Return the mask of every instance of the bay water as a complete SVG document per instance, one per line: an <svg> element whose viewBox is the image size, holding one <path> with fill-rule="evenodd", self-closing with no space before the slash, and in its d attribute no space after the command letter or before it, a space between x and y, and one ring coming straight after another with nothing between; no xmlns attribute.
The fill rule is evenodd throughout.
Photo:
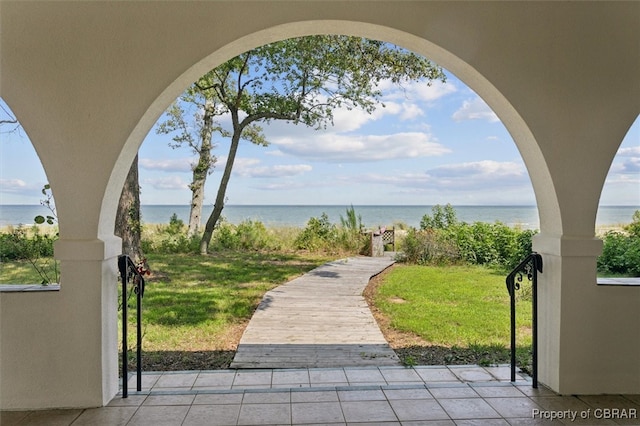
<svg viewBox="0 0 640 426"><path fill-rule="evenodd" d="M332 223L340 223L340 218L347 216L346 211L350 206L340 205L229 205L223 209L223 215L228 222L236 224L246 220L260 221L268 227L304 227L311 217L319 217L325 212ZM533 206L454 206L458 220L470 223L478 221L492 223L498 221L509 226L515 226L525 229L539 229L539 221L537 207ZM356 214L361 216L363 225L371 229L380 226L389 227L399 223L418 228L421 218L426 214L432 215L432 206L412 206L380 205L354 206ZM35 216L51 214L46 208L40 205L0 205L0 227L11 225L31 225ZM155 224L168 223L173 213L187 224L189 212L189 205L142 205L142 223ZM597 226L614 226L631 223L633 214L640 206L600 206L597 217ZM203 224L212 210L211 205L203 207Z"/></svg>

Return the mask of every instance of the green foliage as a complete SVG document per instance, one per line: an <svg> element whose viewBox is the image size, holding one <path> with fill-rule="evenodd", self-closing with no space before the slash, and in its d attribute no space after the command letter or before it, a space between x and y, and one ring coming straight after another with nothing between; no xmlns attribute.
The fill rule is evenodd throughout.
<svg viewBox="0 0 640 426"><path fill-rule="evenodd" d="M457 214L451 204L447 204L446 206L436 205L432 207L432 215L425 214L421 219L420 226L421 230L434 229L444 229L457 224Z"/></svg>
<svg viewBox="0 0 640 426"><path fill-rule="evenodd" d="M352 205L346 212L346 218L341 216L341 225L337 226L329 221L328 215L324 213L318 218L313 217L309 219L305 228L298 235L294 242L294 249L301 249L316 252L357 254L362 253L366 250L369 239L367 234L363 232L364 227L360 216L356 214L355 210Z"/></svg>
<svg viewBox="0 0 640 426"><path fill-rule="evenodd" d="M432 215L424 215L421 221L421 230L409 231L403 243L404 260L411 263L437 265L458 263L462 261L470 264L485 265L506 269L514 268L524 257L531 253L532 238L536 231L511 228L499 222L492 223L478 222L470 224L458 221L455 209L448 203L445 207L437 205L432 208Z"/></svg>
<svg viewBox="0 0 640 426"><path fill-rule="evenodd" d="M193 253L198 251L199 245L199 240L197 236L188 236L185 223L176 216L175 212L170 219L169 224L163 225L144 226L142 231L141 248L144 253L162 253L167 254L174 253Z"/></svg>
<svg viewBox="0 0 640 426"><path fill-rule="evenodd" d="M222 249L250 251L254 250L259 251L271 251L280 249L281 245L275 233L267 229L261 221L245 220L236 226L222 221L217 227L213 237L213 248L218 250Z"/></svg>
<svg viewBox="0 0 640 426"><path fill-rule="evenodd" d="M313 251L317 251L335 242L337 235L337 229L335 225L330 222L327 214L323 212L319 219L314 217L309 219L306 226L296 239L295 243L297 248Z"/></svg>
<svg viewBox="0 0 640 426"><path fill-rule="evenodd" d="M634 213L632 223L623 228L623 232L617 231L611 231L605 234L603 238L603 251L597 261L598 273L608 275L640 276L640 209Z"/></svg>
<svg viewBox="0 0 640 426"><path fill-rule="evenodd" d="M15 228L9 227L5 233L0 234L0 260L4 261L9 260L25 260L42 257L53 257L53 245L56 237L49 234L42 234L37 226L33 226L28 230L21 226Z"/></svg>
<svg viewBox="0 0 640 426"><path fill-rule="evenodd" d="M457 246L442 233L434 230L417 230L411 227L403 240L402 249L399 260L420 265L439 265L454 264L460 261L460 255Z"/></svg>
<svg viewBox="0 0 640 426"><path fill-rule="evenodd" d="M361 215L357 215L353 206L350 206L346 211L346 218L341 215L340 217L341 225L338 229L338 244L344 249L351 252L362 253L365 249L369 239L363 232L364 227L362 223L362 219Z"/></svg>
<svg viewBox="0 0 640 426"><path fill-rule="evenodd" d="M53 233L43 233L39 227L35 225L28 229L21 226L15 228L9 227L6 232L0 234L0 261L26 261L38 275L40 284L49 284L59 282L58 263L53 259L54 243L57 238L57 232Z"/></svg>

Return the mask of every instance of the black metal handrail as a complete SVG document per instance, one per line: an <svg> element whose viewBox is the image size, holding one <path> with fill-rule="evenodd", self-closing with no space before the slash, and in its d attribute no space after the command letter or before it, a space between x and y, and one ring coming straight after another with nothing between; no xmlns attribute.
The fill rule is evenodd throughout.
<svg viewBox="0 0 640 426"><path fill-rule="evenodd" d="M532 387L537 388L538 365L537 318L537 272L542 273L543 268L542 257L539 253L533 252L528 256L518 265L513 270L506 278L506 284L510 297L511 323L511 381L515 382L516 356L516 310L515 291L520 289L520 283L526 278L532 282Z"/></svg>
<svg viewBox="0 0 640 426"><path fill-rule="evenodd" d="M132 279L133 285L132 289L136 296L136 323L137 329L136 352L137 391L141 391L142 385L142 379L141 375L142 369L142 363L141 359L142 347L141 308L141 300L144 295L145 283L144 278L138 266L132 260L128 255L120 255L118 258L118 266L122 282L122 375L123 373L122 395L123 399L128 397L128 355L127 342L128 338L127 331L127 304L128 300L127 293L128 280Z"/></svg>

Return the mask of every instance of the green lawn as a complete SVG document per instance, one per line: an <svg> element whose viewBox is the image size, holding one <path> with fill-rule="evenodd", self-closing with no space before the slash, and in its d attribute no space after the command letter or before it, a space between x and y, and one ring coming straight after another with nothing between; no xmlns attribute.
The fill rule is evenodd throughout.
<svg viewBox="0 0 640 426"><path fill-rule="evenodd" d="M505 284L505 274L481 266L454 266L438 267L416 266L402 266L393 269L385 278L384 282L378 289L375 302L379 309L391 319L391 325L397 329L416 334L430 344L450 347L491 346L509 347L510 325L509 297ZM531 303L523 301L517 304L518 346L531 344Z"/></svg>
<svg viewBox="0 0 640 426"><path fill-rule="evenodd" d="M27 260L13 260L6 262L0 262L0 284L40 284L43 280L43 278ZM51 277L55 277L55 267L52 259L47 258L37 260L39 267L44 267L47 274Z"/></svg>
<svg viewBox="0 0 640 426"><path fill-rule="evenodd" d="M318 255L239 252L222 252L207 256L191 255L149 255L148 260L152 273L148 279L143 305L143 321L145 361L147 370L216 368L227 365L244 327L265 292L333 259ZM421 358L421 354L447 352L444 357L434 358L435 363L504 362L508 361L509 333L509 299L505 284L505 274L477 266L457 266L435 267L399 265L386 274L374 297L376 306L388 317L393 328L420 336L426 343L397 352L407 364L412 359L428 364L429 358ZM531 303L523 300L518 303L518 340L520 365L527 365L531 339ZM40 279L27 262L1 263L0 283L39 283ZM129 345L133 345L134 313L130 310L131 338ZM199 364L195 354L208 359ZM132 297L128 305L133 307L136 301Z"/></svg>
<svg viewBox="0 0 640 426"><path fill-rule="evenodd" d="M191 255L148 255L148 261L152 274L147 283L143 303L144 351L205 351L229 349L236 343L244 323L249 320L265 292L296 277L330 260L316 255L235 252L223 252L207 256ZM132 298L129 305L135 305Z"/></svg>

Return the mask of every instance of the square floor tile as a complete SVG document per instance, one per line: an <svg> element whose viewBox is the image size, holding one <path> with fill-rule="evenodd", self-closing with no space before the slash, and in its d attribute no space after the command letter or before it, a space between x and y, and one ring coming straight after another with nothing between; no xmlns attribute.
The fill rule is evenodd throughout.
<svg viewBox="0 0 640 426"><path fill-rule="evenodd" d="M450 370L444 367L436 368L430 368L415 368L414 371L426 382L460 382L457 376L453 374Z"/></svg>
<svg viewBox="0 0 640 426"><path fill-rule="evenodd" d="M162 375L160 374L144 374L144 372L141 376L141 386L142 390L148 390L155 386L158 380ZM128 391L131 392L137 391L137 376L135 374L130 376L127 382Z"/></svg>
<svg viewBox="0 0 640 426"><path fill-rule="evenodd" d="M341 401L367 401L386 400L384 393L379 389L375 390L338 390L338 396Z"/></svg>
<svg viewBox="0 0 640 426"><path fill-rule="evenodd" d="M339 402L306 402L304 403L295 403L291 405L292 413L292 423L295 424L320 423L328 423L345 422L341 406Z"/></svg>
<svg viewBox="0 0 640 426"><path fill-rule="evenodd" d="M292 403L309 402L335 402L339 401L337 391L333 390L319 391L313 390L315 391L291 391L291 399Z"/></svg>
<svg viewBox="0 0 640 426"><path fill-rule="evenodd" d="M68 426L81 415L82 411L81 409L59 410L54 409L52 410L32 411L30 412L20 420L20 425L39 426ZM2 418L3 422L1 426L5 426L5 418L3 414Z"/></svg>
<svg viewBox="0 0 640 426"><path fill-rule="evenodd" d="M480 396L487 398L494 397L524 397L525 395L517 388L513 386L509 385L505 386L502 385L498 386L471 386Z"/></svg>
<svg viewBox="0 0 640 426"><path fill-rule="evenodd" d="M507 365L508 366L501 366L485 367L483 368L497 379L503 381L510 381L511 375L511 367ZM516 380L522 380L525 376L519 373L518 369L516 367Z"/></svg>
<svg viewBox="0 0 640 426"><path fill-rule="evenodd" d="M640 395L636 394L637 395L623 395L625 398L636 404L640 404Z"/></svg>
<svg viewBox="0 0 640 426"><path fill-rule="evenodd" d="M272 382L272 371L238 371L234 380L233 385L234 387L243 386L254 386L259 385L263 386L267 385L270 386Z"/></svg>
<svg viewBox="0 0 640 426"><path fill-rule="evenodd" d="M474 389L468 386L464 385L465 386L445 387L429 387L428 389L431 394L437 399L452 398L477 398L478 396Z"/></svg>
<svg viewBox="0 0 640 426"><path fill-rule="evenodd" d="M439 402L453 420L493 418L500 418L501 416L486 402L480 398L456 398L452 399L438 399Z"/></svg>
<svg viewBox="0 0 640 426"><path fill-rule="evenodd" d="M110 401L107 406L111 407L122 406L140 406L144 402L148 395L130 395L126 398L122 398L120 394Z"/></svg>
<svg viewBox="0 0 640 426"><path fill-rule="evenodd" d="M349 368L344 370L347 377L348 382L352 384L387 384L383 376L377 368L361 369L357 369Z"/></svg>
<svg viewBox="0 0 640 426"><path fill-rule="evenodd" d="M509 422L503 419L471 419L469 420L460 420L456 421L456 426L509 426Z"/></svg>
<svg viewBox="0 0 640 426"><path fill-rule="evenodd" d="M502 417L509 418L517 418L532 417L535 409L540 409L540 407L527 397L523 397L519 398L486 398L485 401L493 407Z"/></svg>
<svg viewBox="0 0 640 426"><path fill-rule="evenodd" d="M200 373L192 386L197 387L226 387L231 388L236 374L235 372L221 372L217 373L213 372L209 372L205 373Z"/></svg>
<svg viewBox="0 0 640 426"><path fill-rule="evenodd" d="M407 400L422 399L433 399L433 397L427 389L423 388L410 388L405 389L383 389L384 394L388 400L394 400L403 399Z"/></svg>
<svg viewBox="0 0 640 426"><path fill-rule="evenodd" d="M137 411L127 425L128 426L173 426L182 424L190 407L188 406L142 406Z"/></svg>
<svg viewBox="0 0 640 426"><path fill-rule="evenodd" d="M197 406L192 406L189 410L182 426L201 426L224 425L235 425L238 420L241 405L199 405Z"/></svg>
<svg viewBox="0 0 640 426"><path fill-rule="evenodd" d="M244 404L256 404L279 403L290 403L291 399L289 391L285 391L265 392L261 392L247 391L244 395L242 402Z"/></svg>
<svg viewBox="0 0 640 426"><path fill-rule="evenodd" d="M74 426L94 426L96 425L123 426L127 424L137 410L137 407L102 407L104 408L89 409L85 410L73 423Z"/></svg>
<svg viewBox="0 0 640 426"><path fill-rule="evenodd" d="M305 369L306 370L299 370L281 371L277 370L273 371L272 382L273 385L286 384L310 384L309 371Z"/></svg>
<svg viewBox="0 0 640 426"><path fill-rule="evenodd" d="M449 370L458 377L461 381L466 382L482 382L495 381L496 379L483 368L479 367L463 367L453 368L453 367Z"/></svg>
<svg viewBox="0 0 640 426"><path fill-rule="evenodd" d="M195 397L193 394L189 395L171 394L165 395L149 395L145 401L144 400L143 406L166 406L187 405L191 405Z"/></svg>
<svg viewBox="0 0 640 426"><path fill-rule="evenodd" d="M442 408L439 403L434 400L391 400L390 403L395 413L400 421L436 420L445 420L450 418Z"/></svg>
<svg viewBox="0 0 640 426"><path fill-rule="evenodd" d="M561 426L564 424L558 420L534 419L529 416L524 418L509 418L508 421L509 425L514 426Z"/></svg>
<svg viewBox="0 0 640 426"><path fill-rule="evenodd" d="M423 382L423 380L420 376L415 370L407 368L380 368L380 372L388 383L395 383L399 382L408 383L418 382L419 383Z"/></svg>
<svg viewBox="0 0 640 426"><path fill-rule="evenodd" d="M533 396L529 398L545 411L561 411L568 410L581 412L590 408L587 404L576 397L572 396L549 396L541 397Z"/></svg>
<svg viewBox="0 0 640 426"><path fill-rule="evenodd" d="M31 413L30 411L0 411L0 425L14 426L19 424L19 422Z"/></svg>
<svg viewBox="0 0 640 426"><path fill-rule="evenodd" d="M374 422L397 421L398 420L391 407L387 401L343 401L341 404L346 422Z"/></svg>
<svg viewBox="0 0 640 426"><path fill-rule="evenodd" d="M156 391L159 388L189 388L193 386L198 376L198 373L179 373L173 374L167 373L169 374L163 374L157 381L153 387Z"/></svg>
<svg viewBox="0 0 640 426"><path fill-rule="evenodd" d="M243 404L241 407L237 425L253 425L276 424L291 424L291 408L290 404Z"/></svg>
<svg viewBox="0 0 640 426"><path fill-rule="evenodd" d="M530 385L517 385L516 387L524 394L528 396L559 396L555 392L541 385L538 386L538 388L534 388Z"/></svg>
<svg viewBox="0 0 640 426"><path fill-rule="evenodd" d="M239 392L235 393L214 393L208 394L204 393L196 395L192 405L214 405L237 404L241 404L244 396L244 392Z"/></svg>
<svg viewBox="0 0 640 426"><path fill-rule="evenodd" d="M345 372L341 369L313 369L309 371L309 376L311 385L318 384L322 385L325 384L335 384L333 383L348 384L347 378Z"/></svg>

